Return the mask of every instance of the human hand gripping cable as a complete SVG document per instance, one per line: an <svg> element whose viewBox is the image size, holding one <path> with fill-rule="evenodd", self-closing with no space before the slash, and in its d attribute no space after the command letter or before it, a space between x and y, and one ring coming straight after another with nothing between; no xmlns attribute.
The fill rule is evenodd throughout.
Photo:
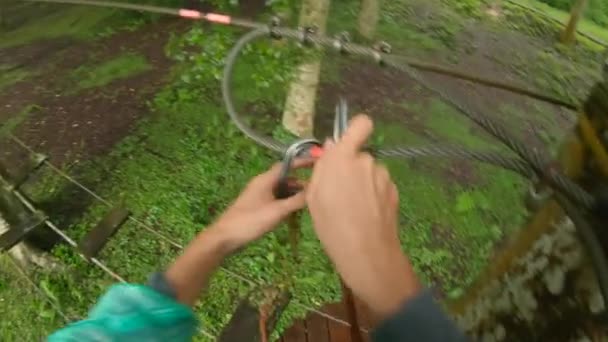
<svg viewBox="0 0 608 342"><path fill-rule="evenodd" d="M318 238L346 284L377 314L379 319L387 317L399 309L400 305L420 291L420 286L408 259L402 252L397 232L398 192L386 168L377 164L370 154L361 151L373 128L371 120L367 116L361 115L354 118L341 139L335 143L326 143L323 154L316 163L306 193L306 199Z"/></svg>

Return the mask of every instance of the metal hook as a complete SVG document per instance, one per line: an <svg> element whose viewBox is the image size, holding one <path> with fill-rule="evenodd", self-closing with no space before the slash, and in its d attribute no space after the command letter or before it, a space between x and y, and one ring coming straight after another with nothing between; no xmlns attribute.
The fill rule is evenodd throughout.
<svg viewBox="0 0 608 342"><path fill-rule="evenodd" d="M283 199L292 196L297 193L300 189L295 189L288 184L288 177L294 160L298 157L306 155L314 147L320 147L321 143L315 139L303 139L296 142L289 146L284 155L282 166L277 185L274 190L275 199Z"/></svg>
<svg viewBox="0 0 608 342"><path fill-rule="evenodd" d="M348 102L343 98L341 96L336 106L335 113L333 134L333 138L334 142L338 142L346 130L348 126Z"/></svg>

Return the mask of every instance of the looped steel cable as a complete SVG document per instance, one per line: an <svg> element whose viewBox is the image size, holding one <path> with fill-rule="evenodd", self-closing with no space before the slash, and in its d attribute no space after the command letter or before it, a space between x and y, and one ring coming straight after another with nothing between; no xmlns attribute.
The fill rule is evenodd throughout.
<svg viewBox="0 0 608 342"><path fill-rule="evenodd" d="M402 157L419 156L425 156L424 151L433 150L435 154L441 153L443 157L465 157L515 170L528 176L535 174L538 178L548 182L552 186L583 207L590 210L595 204L594 198L577 184L554 169L549 167L550 163L541 155L536 150L532 150L516 139L504 128L485 115L476 112L466 107L441 90L437 89L412 68L389 55L384 54L374 49L354 44L341 45L341 51L369 58L376 61L381 61L383 65L402 71L430 90L436 93L445 101L497 139L514 152L522 160L516 162L512 159L498 154L493 155L488 152L480 152L454 153L464 151L464 149L456 150L436 146L432 148L420 148L411 152L408 147L397 148L388 151L380 149L376 155L383 156L397 155ZM286 145L270 137L262 135L247 126L235 108L232 94L231 83L235 63L241 52L246 45L263 37L275 36L296 39L301 39L301 31L278 27L262 27L249 32L240 38L230 51L227 57L222 82L222 90L224 102L229 115L232 120L243 133L261 145L275 151L280 152L285 151ZM330 38L325 36L309 35L307 39L315 45L331 48L335 46L336 38ZM528 164L524 171L524 164Z"/></svg>

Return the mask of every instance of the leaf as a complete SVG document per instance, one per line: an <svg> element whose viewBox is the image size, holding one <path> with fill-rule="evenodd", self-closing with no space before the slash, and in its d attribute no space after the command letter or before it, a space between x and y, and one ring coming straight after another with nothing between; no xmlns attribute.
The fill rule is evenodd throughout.
<svg viewBox="0 0 608 342"><path fill-rule="evenodd" d="M45 310L40 310L40 312L39 313L42 318L52 319L55 317L55 313L53 310L49 309L43 309Z"/></svg>
<svg viewBox="0 0 608 342"><path fill-rule="evenodd" d="M275 259L275 254L274 252L270 252L270 253L266 255L266 259L269 261L267 262L274 263Z"/></svg>
<svg viewBox="0 0 608 342"><path fill-rule="evenodd" d="M460 297L463 293L464 292L462 288L454 288L447 293L447 297L450 299L456 299Z"/></svg>
<svg viewBox="0 0 608 342"><path fill-rule="evenodd" d="M473 196L468 192L464 192L459 194L456 200L456 204L455 208L456 212L461 213L465 213L470 211L474 209L475 207L475 202Z"/></svg>
<svg viewBox="0 0 608 342"><path fill-rule="evenodd" d="M40 286L44 293L55 302L58 302L58 299L50 288L49 285L48 281L45 279L44 279L40 281Z"/></svg>

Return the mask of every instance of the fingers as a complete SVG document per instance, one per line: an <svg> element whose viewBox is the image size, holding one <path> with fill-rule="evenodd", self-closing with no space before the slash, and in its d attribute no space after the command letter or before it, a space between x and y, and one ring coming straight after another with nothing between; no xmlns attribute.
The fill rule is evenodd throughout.
<svg viewBox="0 0 608 342"><path fill-rule="evenodd" d="M371 134L373 130L373 124L371 120L368 116L360 114L356 116L352 119L350 124L348 128L337 145L342 149L350 152L355 153L359 152L368 139Z"/></svg>
<svg viewBox="0 0 608 342"><path fill-rule="evenodd" d="M282 167L282 163L279 162L274 164L269 170L254 178L261 183L268 184L275 184L278 180L278 179L281 174ZM297 169L311 167L315 162L315 160L310 158L299 158L294 160L291 166L291 169Z"/></svg>
<svg viewBox="0 0 608 342"><path fill-rule="evenodd" d="M377 190L378 190L384 193L388 193L389 188L392 183L390 177L390 175L386 167L382 165L377 165L375 168L375 183Z"/></svg>
<svg viewBox="0 0 608 342"><path fill-rule="evenodd" d="M278 200L274 202L274 206L282 219L293 212L304 208L306 204L306 196L305 191L301 191L296 194L292 196L282 200Z"/></svg>

